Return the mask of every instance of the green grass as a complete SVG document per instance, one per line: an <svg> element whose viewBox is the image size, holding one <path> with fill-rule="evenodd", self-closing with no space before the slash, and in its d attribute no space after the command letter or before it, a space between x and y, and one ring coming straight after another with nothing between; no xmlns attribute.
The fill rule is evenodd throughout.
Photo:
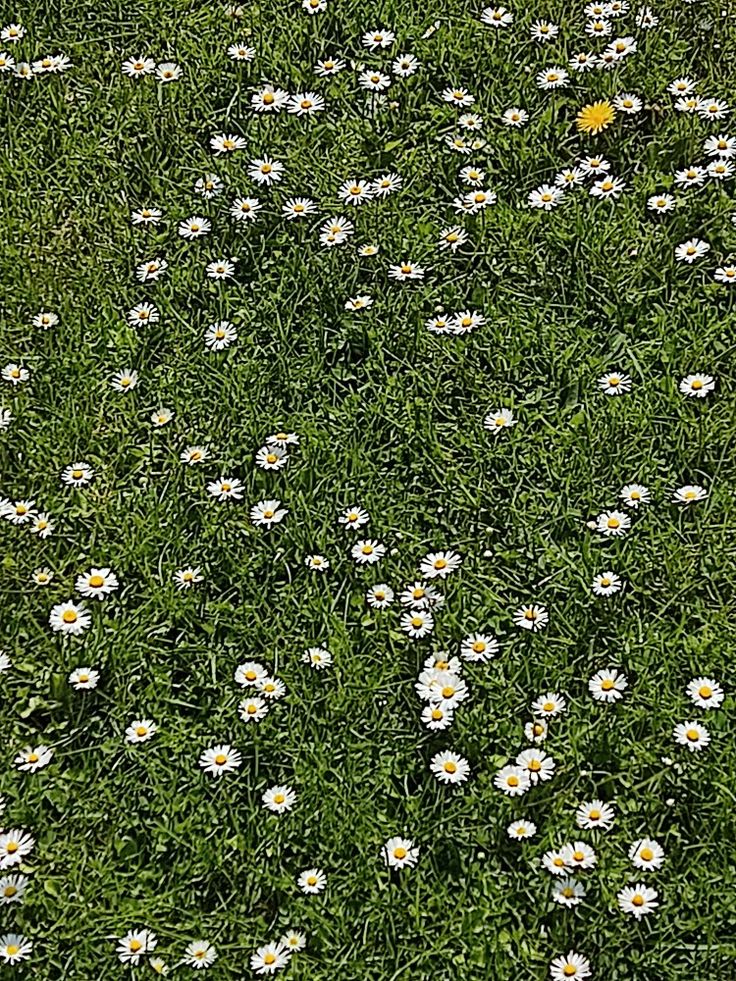
<svg viewBox="0 0 736 981"><path fill-rule="evenodd" d="M613 30L637 37L640 50L613 72L578 75L558 94L536 88L535 72L603 44L585 38L582 5L536 4L499 35L478 23L481 4L337 3L311 18L295 3L253 3L232 23L218 3L31 0L15 13L28 29L17 59L65 51L74 69L27 83L2 76L2 358L31 368L30 384L0 389L14 422L0 435L1 495L33 499L57 521L49 540L2 521L3 644L14 665L2 676L3 822L37 837L25 902L0 908L0 922L35 941L31 961L0 973L43 980L125 977L111 939L143 925L158 933L160 954L173 966L191 939L210 938L220 954L207 978L246 979L250 953L293 926L309 937L285 975L312 981L543 981L552 958L573 948L590 958L597 981L730 981L736 974L733 697L735 551L734 297L711 277L736 251L732 181L680 192L675 213L652 218L645 198L672 185L673 171L704 159L702 140L731 126L676 113L665 86L680 74L700 78L699 93L734 100L736 25L721 3L659 0L657 30L635 27L636 6ZM495 632L503 647L494 663L463 666L472 695L443 734L423 730L413 683L425 657L476 630ZM413 643L399 629L399 607L371 612L363 598L369 584L412 582L425 552L447 546L464 555L431 638ZM474 91L489 145L468 159L484 168L500 201L478 218L453 215L462 158L442 146L456 113L439 99L449 83ZM548 689L566 692L570 706L543 747L558 762L555 779L512 801L492 787L495 770L522 749L531 702ZM279 205L293 193L315 198L322 218L347 213L334 196L343 179L401 173L401 192L355 211L356 235L346 247L320 248L315 222L285 223ZM593 147L628 184L619 202L596 202L581 188L549 215L526 208L526 195ZM382 67L404 51L418 55L421 72L388 90L399 104L369 117L351 66L334 80L315 78L311 66L328 52ZM542 853L577 836L594 843L599 855L583 905L567 911L552 903ZM122 585L115 597L92 604L93 628L64 642L48 628L49 609L73 595L75 577L93 565L112 566ZM239 722L233 668L249 657L266 663L290 689L258 727ZM254 117L248 100L261 81L324 93L329 110L313 119ZM631 480L647 484L654 500L622 540L602 539L585 527ZM640 94L646 109L591 140L574 131L579 106L625 90ZM356 568L337 513L356 502L372 513L367 532L393 550L376 568ZM467 338L433 337L423 326L436 308L482 310L488 323ZM170 86L121 76L120 61L139 52L182 64L186 76ZM253 453L281 426L302 440L281 474L256 470ZM641 879L659 890L661 907L638 924L617 909L616 892ZM196 765L201 750L229 740L244 754L239 774L212 781ZM631 686L619 705L599 705L588 696L587 679L609 665L624 668ZM427 762L445 747L465 755L472 779L457 791L438 786ZM606 835L577 831L575 806L596 796L616 803L617 821ZM422 847L418 867L389 875L379 849L392 834L406 834ZM721 679L728 697L718 712L696 710L683 690L699 674ZM662 842L667 859L660 872L637 873L626 858L629 844L645 834ZM283 185L258 191L246 177L246 161L266 152L287 165ZM672 726L693 717L707 724L713 741L698 755L674 746ZM265 497L280 497L291 513L268 533L251 525L247 507ZM510 614L531 598L550 608L548 630L521 637ZM261 809L261 791L283 780L300 794L293 812L278 818ZM236 225L222 212L236 194L254 194L266 204L258 225ZM12 758L27 742L56 748L51 766L31 775L16 771ZM218 355L203 349L204 327L224 317L239 325L238 342ZM241 504L216 504L206 493L207 481L234 474L247 488ZM717 376L717 391L703 402L678 394L679 378L697 370ZM147 297L161 310L161 322L143 332L125 326L125 311ZM497 440L481 426L486 411L512 405L520 423ZM632 374L632 393L606 399L595 378L614 367ZM212 218L212 235L188 244L175 233L178 221L195 213ZM609 601L591 596L591 577L612 567L628 585ZM58 474L79 459L98 472L85 491L62 488ZM545 48L529 40L528 24L545 15L562 24L561 39ZM428 267L423 283L396 285L386 267L407 257ZM712 250L690 268L673 261L674 246L697 234ZM126 746L123 731L137 717L152 717L161 729L149 744ZM381 25L398 33L389 54L367 54L359 35ZM247 151L214 159L208 138L219 131L245 135ZM135 282L136 263L165 255L170 274L155 285ZM203 266L220 255L239 257L235 281L208 282ZM436 249L440 229L462 223L471 241L454 255ZM300 895L295 876L312 865L329 874L321 896ZM682 511L670 499L682 483L703 483L709 500ZM225 194L207 203L193 194L194 180L211 171L226 182ZM314 673L298 660L305 646L329 646L335 667ZM73 692L66 678L80 664L101 670L96 692ZM160 205L165 220L155 231L130 226L131 207ZM506 824L522 815L536 822L539 834L521 847L506 836ZM244 38L258 49L255 61L240 68L226 57L227 44ZM199 565L206 581L188 593L175 590L174 570ZM178 453L202 441L214 454L203 467L184 468ZM530 110L529 126L512 132L497 120L513 104ZM141 380L130 395L111 390L111 375L135 367ZM318 550L333 563L325 577L309 574L303 557ZM47 332L28 326L38 310L56 310L61 323ZM375 296L370 310L347 314L344 300L359 292ZM176 410L172 424L154 431L148 417L161 404ZM30 575L40 565L55 571L50 587L35 588ZM360 260L353 245L377 240L381 255Z"/></svg>

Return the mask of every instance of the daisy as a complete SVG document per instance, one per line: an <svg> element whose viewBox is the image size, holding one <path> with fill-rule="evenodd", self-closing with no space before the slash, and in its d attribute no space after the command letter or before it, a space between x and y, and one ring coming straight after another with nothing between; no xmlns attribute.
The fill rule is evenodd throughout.
<svg viewBox="0 0 736 981"><path fill-rule="evenodd" d="M181 222L178 227L178 234L182 237L189 240L206 236L211 230L211 222L207 219L200 216L194 216Z"/></svg>
<svg viewBox="0 0 736 981"><path fill-rule="evenodd" d="M214 134L210 139L210 146L214 153L218 155L229 153L244 149L247 145L247 141L241 136L234 134L223 134Z"/></svg>
<svg viewBox="0 0 736 981"><path fill-rule="evenodd" d="M253 686L268 676L268 672L264 666L258 662L248 661L238 666L235 672L234 679L236 683L242 686Z"/></svg>
<svg viewBox="0 0 736 981"><path fill-rule="evenodd" d="M132 720L125 732L126 741L132 744L136 744L146 742L153 738L158 730L157 724L150 719Z"/></svg>
<svg viewBox="0 0 736 981"><path fill-rule="evenodd" d="M156 69L156 77L163 83L174 81L180 79L183 73L182 69L178 64L168 62L159 64Z"/></svg>
<svg viewBox="0 0 736 981"><path fill-rule="evenodd" d="M597 829L608 830L614 823L615 812L611 806L598 799L581 804L577 809L575 816L576 824L581 828L586 830Z"/></svg>
<svg viewBox="0 0 736 981"><path fill-rule="evenodd" d="M596 55L591 52L580 52L572 56L568 63L571 70L581 73L591 71L596 67Z"/></svg>
<svg viewBox="0 0 736 981"><path fill-rule="evenodd" d="M317 212L317 207L311 199L303 197L289 198L282 206L281 211L283 216L290 221L305 218Z"/></svg>
<svg viewBox="0 0 736 981"><path fill-rule="evenodd" d="M203 581L204 577L201 575L201 571L199 567L188 567L183 569L177 570L174 574L173 578L179 589L188 589Z"/></svg>
<svg viewBox="0 0 736 981"><path fill-rule="evenodd" d="M218 351L226 349L237 339L238 334L236 326L225 319L214 323L207 327L204 336L205 347L211 350Z"/></svg>
<svg viewBox="0 0 736 981"><path fill-rule="evenodd" d="M63 633L67 635L80 635L91 626L91 617L81 605L77 605L71 600L56 605L52 608L49 618L49 623L53 631Z"/></svg>
<svg viewBox="0 0 736 981"><path fill-rule="evenodd" d="M302 950L306 947L307 940L305 935L295 930L288 931L281 937L279 942L285 947L293 953Z"/></svg>
<svg viewBox="0 0 736 981"><path fill-rule="evenodd" d="M320 869L316 868L311 868L300 873L297 879L297 884L302 892L309 894L317 894L323 891L326 887L327 878L324 872Z"/></svg>
<svg viewBox="0 0 736 981"><path fill-rule="evenodd" d="M629 858L634 866L637 868L649 871L660 868L664 860L664 851L657 841L647 838L643 838L631 845L629 852Z"/></svg>
<svg viewBox="0 0 736 981"><path fill-rule="evenodd" d="M101 600L119 588L119 583L115 574L108 568L92 568L88 572L78 576L75 583L75 590L85 597L95 597Z"/></svg>
<svg viewBox="0 0 736 981"><path fill-rule="evenodd" d="M315 74L324 77L334 75L344 70L346 66L346 62L341 59L333 57L329 57L317 62L314 69Z"/></svg>
<svg viewBox="0 0 736 981"><path fill-rule="evenodd" d="M344 305L346 310L355 311L366 309L373 305L373 298L369 295L359 295L355 297L349 298Z"/></svg>
<svg viewBox="0 0 736 981"><path fill-rule="evenodd" d="M537 827L533 822L524 820L517 820L508 825L507 830L508 836L514 840L522 840L533 837L537 831Z"/></svg>
<svg viewBox="0 0 736 981"><path fill-rule="evenodd" d="M412 639L420 639L426 636L432 632L434 628L434 619L432 615L428 610L416 609L402 614L400 623L401 629L405 631Z"/></svg>
<svg viewBox="0 0 736 981"><path fill-rule="evenodd" d="M578 186L582 185L584 178L583 171L578 167L565 168L556 175L555 180L556 185L563 188Z"/></svg>
<svg viewBox="0 0 736 981"><path fill-rule="evenodd" d="M368 523L370 519L369 512L359 507L355 506L346 509L338 518L339 523L350 529L356 529Z"/></svg>
<svg viewBox="0 0 736 981"><path fill-rule="evenodd" d="M674 195L663 193L647 198L647 208L652 211L661 214L670 212L676 207L676 201Z"/></svg>
<svg viewBox="0 0 736 981"><path fill-rule="evenodd" d="M255 686L259 692L269 699L277 700L283 697L286 693L286 687L280 679L274 677L266 676L256 680Z"/></svg>
<svg viewBox="0 0 736 981"><path fill-rule="evenodd" d="M14 758L14 764L18 770L32 773L48 765L53 757L54 751L46 746L42 745L34 748L28 746Z"/></svg>
<svg viewBox="0 0 736 981"><path fill-rule="evenodd" d="M625 182L621 179L607 175L594 183L589 190L590 195L601 199L606 198L615 199L619 197L625 188Z"/></svg>
<svg viewBox="0 0 736 981"><path fill-rule="evenodd" d="M237 501L243 499L244 489L242 482L235 478L229 477L224 477L207 484L207 492L218 501L222 502L230 500Z"/></svg>
<svg viewBox="0 0 736 981"><path fill-rule="evenodd" d="M678 724L674 727L673 734L675 739L678 744L685 746L692 752L700 751L708 745L711 737L709 731L703 726L695 722L686 722Z"/></svg>
<svg viewBox="0 0 736 981"><path fill-rule="evenodd" d="M402 264L389 266L388 273L389 278L400 281L415 280L423 279L425 274L425 268L411 261L404 261Z"/></svg>
<svg viewBox="0 0 736 981"><path fill-rule="evenodd" d="M630 377L624 373L618 372L612 372L603 376L598 379L598 385L605 394L610 395L618 395L629 391L632 383Z"/></svg>
<svg viewBox="0 0 736 981"><path fill-rule="evenodd" d="M553 981L570 981L571 978L577 981L590 977L592 973L588 959L581 955L573 951L569 951L567 955L562 955L554 959L550 964L549 973Z"/></svg>
<svg viewBox="0 0 736 981"><path fill-rule="evenodd" d="M631 526L631 520L628 515L617 510L603 511L596 519L596 530L603 535L618 537L625 535Z"/></svg>
<svg viewBox="0 0 736 981"><path fill-rule="evenodd" d="M136 276L139 281L144 282L155 282L165 273L168 268L168 264L166 260L159 257L140 263L136 268Z"/></svg>
<svg viewBox="0 0 736 981"><path fill-rule="evenodd" d="M351 549L351 557L359 564L373 564L379 562L384 556L386 552L386 546L375 540L362 540L355 543Z"/></svg>
<svg viewBox="0 0 736 981"><path fill-rule="evenodd" d="M29 880L28 877L22 874L11 874L0 878L0 905L8 905L22 900Z"/></svg>
<svg viewBox="0 0 736 981"><path fill-rule="evenodd" d="M358 82L359 86L370 91L380 92L391 86L391 80L390 76L375 70L367 70L360 73L358 77Z"/></svg>
<svg viewBox="0 0 736 981"><path fill-rule="evenodd" d="M217 952L215 947L207 941L192 941L186 948L183 955L182 960L185 965L199 969L209 968L217 958Z"/></svg>
<svg viewBox="0 0 736 981"><path fill-rule="evenodd" d="M270 527L274 524L281 522L288 513L288 509L280 507L281 501L274 499L260 501L250 509L250 518L253 524L257 526Z"/></svg>
<svg viewBox="0 0 736 981"><path fill-rule="evenodd" d="M268 186L279 182L282 180L285 170L284 164L279 161L266 156L266 157L254 159L248 164L247 173L249 178L259 184Z"/></svg>
<svg viewBox="0 0 736 981"><path fill-rule="evenodd" d="M712 376L704 374L696 373L687 376L680 381L679 386L679 391L684 395L691 397L704 398L714 390L715 386L715 381Z"/></svg>
<svg viewBox="0 0 736 981"><path fill-rule="evenodd" d="M416 73L420 67L420 61L413 55L401 55L396 58L392 64L392 72L397 76L403 78L409 77Z"/></svg>
<svg viewBox="0 0 736 981"><path fill-rule="evenodd" d="M460 657L464 660L474 662L486 662L496 656L499 650L499 643L497 639L490 635L476 633L470 635L463 639L460 649Z"/></svg>
<svg viewBox="0 0 736 981"><path fill-rule="evenodd" d="M158 225L164 213L159 208L145 207L131 211L131 223L134 225Z"/></svg>
<svg viewBox="0 0 736 981"><path fill-rule="evenodd" d="M681 77L672 81L667 87L667 92L674 96L690 95L695 89L697 82L687 77Z"/></svg>
<svg viewBox="0 0 736 981"><path fill-rule="evenodd" d="M477 311L465 310L457 313L453 316L451 323L451 328L454 333L460 335L468 334L478 327L486 323L485 317Z"/></svg>
<svg viewBox="0 0 736 981"><path fill-rule="evenodd" d="M143 302L133 307L126 315L127 322L134 327L146 326L160 321L160 314L157 308L152 304L148 302Z"/></svg>
<svg viewBox="0 0 736 981"><path fill-rule="evenodd" d="M252 61L256 55L256 49L244 43L235 43L228 46L227 53L230 58L236 61Z"/></svg>
<svg viewBox="0 0 736 981"><path fill-rule="evenodd" d="M594 849L586 843L581 841L576 841L565 846L562 851L566 865L571 868L578 869L586 869L594 867L597 862L597 857Z"/></svg>
<svg viewBox="0 0 736 981"><path fill-rule="evenodd" d="M17 385L26 382L30 377L30 372L26 368L14 363L10 363L2 368L1 375L2 379L14 385Z"/></svg>
<svg viewBox="0 0 736 981"><path fill-rule="evenodd" d="M648 887L639 882L636 886L623 888L617 895L617 901L621 910L634 916L637 920L648 914L660 904L656 901L658 894L656 890Z"/></svg>
<svg viewBox="0 0 736 981"><path fill-rule="evenodd" d="M696 166L690 166L679 171L675 171L675 184L682 186L698 186L703 184L707 175L707 169Z"/></svg>
<svg viewBox="0 0 736 981"><path fill-rule="evenodd" d="M141 930L131 930L123 937L118 940L118 945L116 949L120 961L133 965L137 965L143 956L153 951L157 945L157 937L152 931L145 929Z"/></svg>
<svg viewBox="0 0 736 981"><path fill-rule="evenodd" d="M554 66L543 70L538 73L536 77L536 82L539 88L547 91L557 89L566 86L569 80L569 75L565 70L557 66Z"/></svg>
<svg viewBox="0 0 736 981"><path fill-rule="evenodd" d="M421 720L427 729L434 731L442 731L448 728L452 724L454 716L453 708L447 707L445 703L433 702L424 707L421 714Z"/></svg>
<svg viewBox="0 0 736 981"><path fill-rule="evenodd" d="M322 573L327 571L330 567L330 563L324 556L317 554L307 555L305 559L305 564L310 570Z"/></svg>
<svg viewBox="0 0 736 981"><path fill-rule="evenodd" d="M297 794L292 788L287 785L279 785L267 789L262 795L261 799L264 807L276 813L282 813L291 810L297 798Z"/></svg>
<svg viewBox="0 0 736 981"><path fill-rule="evenodd" d="M544 184L528 193L528 203L530 207L549 211L556 207L564 199L564 190L560 187Z"/></svg>
<svg viewBox="0 0 736 981"><path fill-rule="evenodd" d="M393 173L388 173L376 179L371 185L375 196L380 197L386 196L401 188L403 180L399 174Z"/></svg>
<svg viewBox="0 0 736 981"><path fill-rule="evenodd" d="M715 281L729 285L736 285L736 265L725 266L717 267L714 276Z"/></svg>
<svg viewBox="0 0 736 981"><path fill-rule="evenodd" d="M490 431L496 436L503 430L515 425L517 421L514 417L512 410L507 408L501 408L492 411L485 416L483 423L484 427Z"/></svg>
<svg viewBox="0 0 736 981"><path fill-rule="evenodd" d="M520 796L527 792L531 786L531 781L529 773L526 769L515 765L509 765L499 769L494 778L494 786L502 791L509 796Z"/></svg>
<svg viewBox="0 0 736 981"><path fill-rule="evenodd" d="M394 591L386 584L382 583L369 588L366 593L366 601L368 605L375 609L385 609L389 607L394 599Z"/></svg>
<svg viewBox="0 0 736 981"><path fill-rule="evenodd" d="M524 732L525 738L533 742L538 743L542 742L547 738L548 732L548 727L546 721L539 719L525 723Z"/></svg>
<svg viewBox="0 0 736 981"><path fill-rule="evenodd" d="M613 106L619 112L626 114L635 114L640 112L643 107L643 102L638 96L628 93L624 93L613 98Z"/></svg>
<svg viewBox="0 0 736 981"><path fill-rule="evenodd" d="M322 96L313 92L307 92L303 93L298 93L290 97L286 107L289 113L300 116L305 115L310 115L317 112L324 111L325 107L325 102Z"/></svg>
<svg viewBox="0 0 736 981"><path fill-rule="evenodd" d="M528 749L522 751L516 758L515 762L516 766L527 772L532 785L552 779L556 766L555 761L542 750Z"/></svg>
<svg viewBox="0 0 736 981"><path fill-rule="evenodd" d="M517 608L512 617L514 624L520 628L534 632L538 632L545 628L549 621L549 614L545 607L534 604Z"/></svg>
<svg viewBox="0 0 736 981"><path fill-rule="evenodd" d="M122 63L121 69L124 74L132 78L139 78L153 73L157 67L154 58L149 58L142 56L138 57L130 57Z"/></svg>
<svg viewBox="0 0 736 981"><path fill-rule="evenodd" d="M586 891L582 884L569 877L556 880L553 884L551 899L555 902L566 907L571 907L577 905L582 902L586 895Z"/></svg>
<svg viewBox="0 0 736 981"><path fill-rule="evenodd" d="M255 113L271 112L278 113L284 108L289 99L289 93L279 88L276 88L271 85L266 85L262 89L251 96L251 107Z"/></svg>
<svg viewBox="0 0 736 981"><path fill-rule="evenodd" d="M271 943L257 949L255 953L250 956L250 967L253 972L260 975L272 974L288 965L290 953L281 943Z"/></svg>
<svg viewBox="0 0 736 981"><path fill-rule="evenodd" d="M442 91L441 98L446 102L456 106L465 108L473 105L475 101L475 97L464 88L459 87L457 88L446 88Z"/></svg>
<svg viewBox="0 0 736 981"><path fill-rule="evenodd" d="M492 8L494 7L486 7L482 12L480 16L481 22L491 27L501 28L510 26L513 22L513 14L504 7Z"/></svg>
<svg viewBox="0 0 736 981"><path fill-rule="evenodd" d="M407 867L411 868L415 866L418 860L420 848L414 846L413 840L399 837L392 837L386 841L382 847L382 856L387 866L391 868L401 869Z"/></svg>
<svg viewBox="0 0 736 981"><path fill-rule="evenodd" d="M727 180L733 177L734 173L734 165L728 161L721 158L710 163L707 168L707 172L708 176L716 180Z"/></svg>
<svg viewBox="0 0 736 981"><path fill-rule="evenodd" d="M592 586L593 593L598 596L602 596L606 597L614 594L620 591L622 587L622 582L619 576L610 571L598 575L593 579Z"/></svg>
<svg viewBox="0 0 736 981"><path fill-rule="evenodd" d="M704 99L697 110L698 114L704 119L714 119L719 120L725 118L731 111L726 101L715 99Z"/></svg>
<svg viewBox="0 0 736 981"><path fill-rule="evenodd" d="M534 701L531 708L533 714L537 716L548 717L552 717L561 714L565 711L567 706L566 699L562 696L555 692L545 694Z"/></svg>
<svg viewBox="0 0 736 981"><path fill-rule="evenodd" d="M651 498L650 491L646 486L634 483L624 486L619 493L620 498L626 507L636 510L642 505L650 503Z"/></svg>
<svg viewBox="0 0 736 981"><path fill-rule="evenodd" d="M69 684L76 690L92 690L96 688L99 681L100 676L99 672L88 667L81 667L72 671L68 678Z"/></svg>
<svg viewBox="0 0 736 981"><path fill-rule="evenodd" d="M724 135L709 136L704 143L704 151L710 156L717 156L725 159L729 159L736 156L736 137Z"/></svg>
<svg viewBox="0 0 736 981"><path fill-rule="evenodd" d="M35 839L20 829L12 829L0 833L0 869L4 870L22 863L24 858L32 851L35 845Z"/></svg>
<svg viewBox="0 0 736 981"><path fill-rule="evenodd" d="M628 681L625 675L616 669L598 671L588 682L588 688L594 700L605 702L615 702L621 699L628 685Z"/></svg>
<svg viewBox="0 0 736 981"><path fill-rule="evenodd" d="M673 500L677 503L686 505L706 499L708 495L708 491L700 485L684 485L676 490L673 495Z"/></svg>
<svg viewBox="0 0 736 981"><path fill-rule="evenodd" d="M438 577L444 579L459 568L462 562L462 557L457 553L451 550L429 553L420 561L420 572L423 577L427 579L433 579Z"/></svg>
<svg viewBox="0 0 736 981"><path fill-rule="evenodd" d="M379 30L373 31L369 31L363 34L361 41L363 46L368 48L372 51L389 47L395 42L395 34L391 30Z"/></svg>
<svg viewBox="0 0 736 981"><path fill-rule="evenodd" d="M553 875L558 876L567 875L570 870L567 864L564 849L552 850L545 853L542 858L542 863L545 869Z"/></svg>
<svg viewBox="0 0 736 981"><path fill-rule="evenodd" d="M218 777L235 770L242 764L242 757L239 751L226 744L219 744L203 751L199 759L199 764L205 772L213 776Z"/></svg>
<svg viewBox="0 0 736 981"><path fill-rule="evenodd" d="M194 192L208 201L222 193L224 185L221 179L216 174L208 174L205 176L197 179L194 185ZM228 140L234 139L233 137L224 138Z"/></svg>
<svg viewBox="0 0 736 981"><path fill-rule="evenodd" d="M674 253L676 260L685 262L691 264L710 250L710 245L706 242L697 238L693 238L675 247Z"/></svg>
<svg viewBox="0 0 736 981"><path fill-rule="evenodd" d="M29 958L33 948L33 942L28 939L23 935L19 934L9 933L0 937L0 957L5 964L13 965Z"/></svg>
<svg viewBox="0 0 736 981"><path fill-rule="evenodd" d="M261 469L277 471L283 469L286 465L288 461L288 455L285 449L274 444L261 447L257 452L255 458L256 465Z"/></svg>
<svg viewBox="0 0 736 981"><path fill-rule="evenodd" d="M322 670L333 663L333 658L331 652L324 648L318 647L314 647L306 650L301 656L301 660L317 670Z"/></svg>
<svg viewBox="0 0 736 981"><path fill-rule="evenodd" d="M266 715L270 709L267 701L259 697L250 697L242 700L238 707L238 712L241 719L245 722L260 722Z"/></svg>
<svg viewBox="0 0 736 981"><path fill-rule="evenodd" d="M444 751L434 755L430 762L430 769L440 783L447 784L458 784L467 780L470 770L469 762L461 756L451 751Z"/></svg>
<svg viewBox="0 0 736 981"><path fill-rule="evenodd" d="M705 709L719 708L725 696L722 688L718 682L711 678L703 677L697 677L689 682L686 688L686 692L696 706Z"/></svg>

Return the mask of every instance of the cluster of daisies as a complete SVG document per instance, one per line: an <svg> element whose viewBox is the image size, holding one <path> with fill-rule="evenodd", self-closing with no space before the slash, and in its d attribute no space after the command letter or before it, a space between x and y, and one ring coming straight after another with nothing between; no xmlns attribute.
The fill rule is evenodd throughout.
<svg viewBox="0 0 736 981"><path fill-rule="evenodd" d="M219 955L216 946L208 940L195 940L188 944L177 961L171 964L154 952L158 949L158 936L150 929L131 929L123 937L115 938L117 955L122 963L135 967L147 962L151 969L159 975L168 975L170 971L181 966L197 969L205 969L211 967ZM290 956L306 948L307 939L304 934L296 930L288 930L278 941L266 943L250 955L250 968L255 974L262 975L272 974L287 966Z"/></svg>
<svg viewBox="0 0 736 981"><path fill-rule="evenodd" d="M69 58L64 53L54 54L46 54L39 58L33 59L26 53L25 57L30 60L22 60L22 56L15 57L14 51L18 50L22 51L24 46L30 39L26 29L21 23L11 23L0 29L0 44L9 46L8 50L0 51L0 76L29 81L34 80L39 76L62 73L73 67Z"/></svg>

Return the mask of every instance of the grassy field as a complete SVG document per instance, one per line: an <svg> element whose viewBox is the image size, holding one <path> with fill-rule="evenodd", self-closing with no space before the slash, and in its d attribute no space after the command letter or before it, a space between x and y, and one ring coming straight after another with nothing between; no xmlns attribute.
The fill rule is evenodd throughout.
<svg viewBox="0 0 736 981"><path fill-rule="evenodd" d="M238 980L264 972L313 981L531 981L588 976L599 981L732 981L736 977L734 663L736 645L735 354L735 185L736 12L720 1L658 0L650 25L637 4L604 5L604 36L585 33L594 16L582 3L512 7L509 27L481 23L482 4L390 2L367 9L343 0L311 13L295 0L227 7L200 0L31 0L1 16L25 28L0 42L2 269L0 417L3 689L0 863L0 891L0 976L85 981L164 974ZM606 174L579 175L550 210L531 205L535 191L584 159L599 157L625 185L610 201L589 192ZM502 792L495 776L526 749L554 759L551 780L524 768L521 797ZM581 901L565 907L542 857L568 843L564 878L583 887ZM434 629L417 640L407 634L428 612L401 601L403 590L429 584ZM398 174L401 186L356 205L341 185ZM429 766L446 749L470 763L467 781L444 785ZM200 755L224 743L240 753L239 766L216 777L202 769ZM591 697L590 679L615 668L628 684L615 703ZM566 699L540 744L524 734L552 693ZM580 827L576 810L599 800L615 810L611 828ZM428 580L419 568L427 554L457 552L460 568ZM614 108L600 133L581 131L577 113L597 101ZM660 868L636 868L628 852L645 838L663 848ZM179 65L181 78L125 75L124 61ZM601 56L620 37L626 52L580 73L568 65L579 51ZM250 508L276 499L289 513L270 528L253 524ZM279 111L251 107L266 83L297 97ZM499 641L495 657L471 661L462 642L477 633ZM467 333L428 330L426 321L461 315L483 319ZM519 629L514 613L535 603L550 614L542 630ZM258 457L278 457L271 435L296 434L280 470L262 469ZM284 814L264 808L263 792L285 785L297 798ZM259 184L248 172L264 157L284 164L279 182ZM238 334L225 350L208 349L205 332L226 320ZM429 676L432 697L414 687L433 654L451 670ZM556 65L570 76L563 88L542 89L536 76ZM323 222L348 218L355 232L320 242ZM594 595L593 578L614 572L623 584L613 596ZM700 258L678 261L675 248L695 238L711 246ZM697 104L678 109L670 84L685 77ZM396 595L385 610L370 606L365 591L383 584ZM312 868L325 873L324 890L306 894L297 879ZM420 718L425 705L451 717L449 727L431 731ZM626 484L647 487L650 500L633 508L619 494ZM625 372L629 390L610 396L598 379ZM309 648L327 649L333 661L318 671L302 659ZM595 867L575 868L575 841L595 849ZM160 319L135 327L127 314L147 302ZM269 710L258 723L240 718L243 698ZM256 661L259 685L240 686L235 670ZM680 381L702 372L711 386L683 395ZM232 277L210 279L207 264L233 259ZM141 282L137 268L163 258L161 278ZM338 519L359 506L371 520L355 530ZM259 201L255 220L230 215L244 198ZM285 217L294 198L313 201L313 215ZM361 76L384 75L391 85L376 93L361 86ZM216 137L242 137L242 149L213 152ZM455 250L439 244L455 225L468 234ZM695 484L705 499L677 503L674 492ZM560 26L549 41L531 36L539 20ZM205 218L212 228L191 240L178 231ZM307 940L293 952L277 946L291 929ZM506 830L519 819L537 826L523 841ZM495 202L484 208L454 200L480 191ZM315 63L340 59L344 70L321 78ZM389 271L414 264L425 274L402 282ZM521 128L502 120L511 107L529 114ZM96 588L97 573L112 589L105 598L79 595ZM659 215L646 202L666 193L674 203ZM206 450L202 463L181 462L192 446ZM402 78L401 56L415 55L417 68ZM616 98L625 93L642 100L637 113ZM501 409L512 409L514 425L495 426ZM468 692L453 710L445 689ZM618 897L628 886L637 896L625 910ZM677 172L702 167L692 187ZM23 832L35 843L7 851Z"/></svg>

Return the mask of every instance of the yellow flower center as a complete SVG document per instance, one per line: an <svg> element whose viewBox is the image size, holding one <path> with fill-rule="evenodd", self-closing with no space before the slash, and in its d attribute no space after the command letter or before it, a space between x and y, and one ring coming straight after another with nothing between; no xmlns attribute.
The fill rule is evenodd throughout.
<svg viewBox="0 0 736 981"><path fill-rule="evenodd" d="M214 760L215 764L219 765L221 766L227 762L227 755L220 753L215 756Z"/></svg>
<svg viewBox="0 0 736 981"><path fill-rule="evenodd" d="M457 765L452 761L446 761L443 765L444 771L450 774L453 774L457 772Z"/></svg>
<svg viewBox="0 0 736 981"><path fill-rule="evenodd" d="M135 732L138 737L142 737L146 735L148 731L147 727L141 725L136 728Z"/></svg>
<svg viewBox="0 0 736 981"><path fill-rule="evenodd" d="M63 623L71 624L77 621L78 615L76 611L72 610L65 610L62 616Z"/></svg>
<svg viewBox="0 0 736 981"><path fill-rule="evenodd" d="M698 694L700 697L705 699L710 698L713 692L711 687L707 685L703 685L698 690Z"/></svg>
<svg viewBox="0 0 736 981"><path fill-rule="evenodd" d="M405 858L408 852L403 847L399 847L395 849L393 853L394 857L400 860Z"/></svg>
<svg viewBox="0 0 736 981"><path fill-rule="evenodd" d="M94 588L98 588L104 585L104 578L99 575L92 575L88 580L88 585Z"/></svg>
<svg viewBox="0 0 736 981"><path fill-rule="evenodd" d="M646 862L649 862L653 859L654 855L653 851L649 847L645 847L641 849L639 854L641 859Z"/></svg>
<svg viewBox="0 0 736 981"><path fill-rule="evenodd" d="M606 678L601 683L601 689L604 691L608 691L612 690L615 686L613 680Z"/></svg>
<svg viewBox="0 0 736 981"><path fill-rule="evenodd" d="M508 786L514 788L519 786L519 778L514 775L510 775L506 781Z"/></svg>
<svg viewBox="0 0 736 981"><path fill-rule="evenodd" d="M700 733L695 729L690 728L686 732L686 737L689 741L694 742L698 741L700 737Z"/></svg>

